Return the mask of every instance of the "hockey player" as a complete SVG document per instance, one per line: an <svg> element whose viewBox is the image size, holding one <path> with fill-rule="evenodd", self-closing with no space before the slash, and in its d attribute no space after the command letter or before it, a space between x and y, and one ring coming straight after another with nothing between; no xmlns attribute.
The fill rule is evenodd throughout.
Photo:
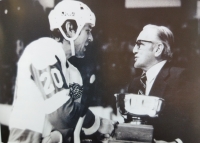
<svg viewBox="0 0 200 143"><path fill-rule="evenodd" d="M110 135L114 129L114 122L96 116L81 103L81 99L83 88L83 84L81 76L79 72L68 60L70 57L75 56L79 58L83 58L85 54L84 53L88 44L93 41L93 37L91 33L92 27L95 27L95 16L88 6L81 2L77 1L66 0L58 3L49 15L50 30L52 31L54 39L50 38L41 38L29 44L26 48L18 63L18 68L15 93L12 112L11 114L9 126L10 129L9 142L31 143L50 142L69 142L79 118L82 114L86 114L83 124L83 130L86 135L90 135L98 132L104 135Z"/></svg>

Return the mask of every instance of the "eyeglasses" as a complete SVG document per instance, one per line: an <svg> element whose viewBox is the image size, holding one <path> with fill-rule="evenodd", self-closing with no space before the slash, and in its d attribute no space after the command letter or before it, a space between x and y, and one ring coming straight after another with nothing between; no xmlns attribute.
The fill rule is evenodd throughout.
<svg viewBox="0 0 200 143"><path fill-rule="evenodd" d="M138 40L137 42L136 40L135 46L141 47L139 46L142 45L142 42L152 43L153 44L155 42L144 40Z"/></svg>

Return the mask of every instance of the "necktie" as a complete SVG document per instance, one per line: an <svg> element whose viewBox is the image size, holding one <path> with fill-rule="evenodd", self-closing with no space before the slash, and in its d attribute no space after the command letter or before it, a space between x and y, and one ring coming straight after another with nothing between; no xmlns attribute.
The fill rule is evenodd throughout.
<svg viewBox="0 0 200 143"><path fill-rule="evenodd" d="M140 88L138 92L139 95L145 95L146 83L147 77L146 79L146 74L144 71L140 78L140 84L141 84Z"/></svg>

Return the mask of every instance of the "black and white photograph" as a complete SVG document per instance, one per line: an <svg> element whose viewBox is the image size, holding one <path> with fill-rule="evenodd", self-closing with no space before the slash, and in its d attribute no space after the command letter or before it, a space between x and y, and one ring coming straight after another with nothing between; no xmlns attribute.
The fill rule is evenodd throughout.
<svg viewBox="0 0 200 143"><path fill-rule="evenodd" d="M200 143L200 20L200 0L0 0L0 143Z"/></svg>

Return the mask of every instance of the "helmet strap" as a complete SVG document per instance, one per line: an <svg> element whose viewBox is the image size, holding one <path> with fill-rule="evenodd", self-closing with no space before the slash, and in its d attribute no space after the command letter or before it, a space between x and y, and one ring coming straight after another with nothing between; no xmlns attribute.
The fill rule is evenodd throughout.
<svg viewBox="0 0 200 143"><path fill-rule="evenodd" d="M75 56L75 51L74 40L72 38L68 38L61 27L59 27L59 29L61 33L66 40L70 41L70 44L72 56Z"/></svg>
<svg viewBox="0 0 200 143"><path fill-rule="evenodd" d="M72 55L73 56L75 56L75 51L74 40L70 40L71 49Z"/></svg>

